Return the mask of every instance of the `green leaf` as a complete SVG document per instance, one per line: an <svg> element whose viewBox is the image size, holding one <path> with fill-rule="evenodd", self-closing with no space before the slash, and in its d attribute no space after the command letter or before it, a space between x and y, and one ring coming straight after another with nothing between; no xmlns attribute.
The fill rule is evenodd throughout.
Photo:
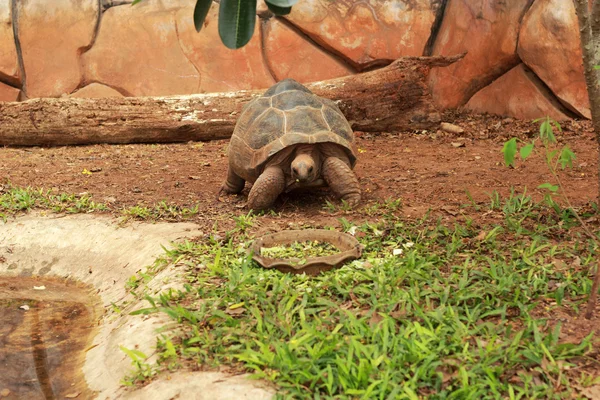
<svg viewBox="0 0 600 400"><path fill-rule="evenodd" d="M556 143L556 139L553 132L552 123L555 123L548 117L547 116L540 126L540 138L546 143Z"/></svg>
<svg viewBox="0 0 600 400"><path fill-rule="evenodd" d="M534 145L535 144L531 143L524 146L520 149L520 155L523 160L525 160L531 153L533 151Z"/></svg>
<svg viewBox="0 0 600 400"><path fill-rule="evenodd" d="M291 12L292 8L293 7L281 7L274 4L269 3L271 2L266 2L268 9L276 15L278 16L282 16L287 15Z"/></svg>
<svg viewBox="0 0 600 400"><path fill-rule="evenodd" d="M565 146L562 150L559 156L559 161L563 170L564 169L568 166L572 169L572 163L573 161L576 157L574 153L572 152L568 146Z"/></svg>
<svg viewBox="0 0 600 400"><path fill-rule="evenodd" d="M140 2L142 0L134 0L131 4L132 6Z"/></svg>
<svg viewBox="0 0 600 400"><path fill-rule="evenodd" d="M277 7L284 8L292 7L294 5L299 1L297 0L266 0L267 5L271 4Z"/></svg>
<svg viewBox="0 0 600 400"><path fill-rule="evenodd" d="M557 185L553 185L549 183L544 183L540 185L539 184L538 188L543 189L547 189L551 191L552 192L557 192L559 188Z"/></svg>
<svg viewBox="0 0 600 400"><path fill-rule="evenodd" d="M505 164L509 166L515 165L514 164L514 160L517 148L517 145L516 138L512 138L504 144L502 151L504 155Z"/></svg>
<svg viewBox="0 0 600 400"><path fill-rule="evenodd" d="M231 49L239 49L249 42L254 32L256 17L256 12L257 0L222 0L220 4L218 28L220 37L224 45Z"/></svg>
<svg viewBox="0 0 600 400"><path fill-rule="evenodd" d="M212 4L212 0L197 0L194 10L194 14L193 16L195 28L198 33L201 29Z"/></svg>

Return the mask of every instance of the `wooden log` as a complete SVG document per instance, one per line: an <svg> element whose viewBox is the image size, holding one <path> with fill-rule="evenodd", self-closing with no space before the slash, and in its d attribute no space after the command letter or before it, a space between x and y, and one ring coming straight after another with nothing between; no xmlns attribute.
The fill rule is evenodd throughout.
<svg viewBox="0 0 600 400"><path fill-rule="evenodd" d="M46 98L32 99L22 102L0 102L0 146L49 146L106 143L160 143L222 139L230 137L241 109L251 99L262 94L265 90L243 90L238 92L200 94L160 97L132 97L95 99L71 98ZM399 59L387 66L376 70L329 80L305 84L309 89L319 96L335 100L355 131L393 131L431 128L440 123L440 116L433 103L427 85L427 78L430 68L446 66L460 59L463 55L452 57L409 57Z"/></svg>

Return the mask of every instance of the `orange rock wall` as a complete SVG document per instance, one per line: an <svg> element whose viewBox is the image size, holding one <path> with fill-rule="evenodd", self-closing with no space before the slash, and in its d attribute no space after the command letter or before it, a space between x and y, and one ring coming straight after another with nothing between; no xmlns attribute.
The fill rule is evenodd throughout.
<svg viewBox="0 0 600 400"><path fill-rule="evenodd" d="M217 28L218 4L213 4L201 33L196 33L192 19L194 0L144 0L132 7L131 0L52 0L52 7L47 7L47 0L0 0L0 101L17 101L38 97L61 97L155 96L265 88L288 77L304 82L328 79L382 66L399 57L426 55L454 55L467 50L467 55L453 66L432 70L429 83L431 92L439 108L461 108L527 119L550 115L561 118L590 116L580 52L577 21L571 0L300 0L287 17L274 17L260 0L255 33L250 43L240 50L229 50L220 41Z"/></svg>

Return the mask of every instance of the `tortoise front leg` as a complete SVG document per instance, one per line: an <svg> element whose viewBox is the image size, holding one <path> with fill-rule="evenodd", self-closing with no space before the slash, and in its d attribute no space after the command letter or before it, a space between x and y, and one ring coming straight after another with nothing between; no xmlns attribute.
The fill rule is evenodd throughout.
<svg viewBox="0 0 600 400"><path fill-rule="evenodd" d="M346 201L352 208L360 202L361 196L360 188L358 180L356 176L347 163L336 157L327 157L323 163L323 177L335 195Z"/></svg>
<svg viewBox="0 0 600 400"><path fill-rule="evenodd" d="M274 166L266 168L253 185L250 191L247 204L250 209L257 210L262 210L271 206L283 191L285 187L285 178L283 170L281 168Z"/></svg>

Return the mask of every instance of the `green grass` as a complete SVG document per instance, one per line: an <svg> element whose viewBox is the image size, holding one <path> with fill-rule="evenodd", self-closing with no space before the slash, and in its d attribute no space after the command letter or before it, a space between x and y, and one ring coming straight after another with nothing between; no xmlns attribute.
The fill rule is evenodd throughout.
<svg viewBox="0 0 600 400"><path fill-rule="evenodd" d="M135 313L165 312L181 326L176 333L164 333L158 338L159 362L127 378L129 383L150 379L148 372L181 367L209 368L224 364L274 382L278 388L278 398L451 399L553 399L577 397L577 387L599 383L598 377L577 369L599 355L593 349L591 336L574 345L560 340L561 323L537 317L548 307L577 314L591 288L588 265L598 256L596 247L579 236L568 213L514 194L502 204L494 201L501 223L482 227L468 219L451 225L427 219L408 224L387 213L383 220L357 225L345 218L340 221L345 230L354 232L365 247L363 257L337 270L314 277L284 274L258 267L246 253L251 239L249 224L219 241L212 237L200 243L185 242L168 255L187 271L185 291L168 290L155 297L145 296L150 306ZM571 266L576 258L581 265Z"/></svg>
<svg viewBox="0 0 600 400"><path fill-rule="evenodd" d="M174 221L187 220L192 218L198 214L198 205L191 208L184 207L174 204L168 204L164 201L162 201L151 207L137 205L126 208L120 211L123 217L123 222L131 220L154 221L162 220L163 221Z"/></svg>
<svg viewBox="0 0 600 400"><path fill-rule="evenodd" d="M151 206L136 205L118 210L112 209L108 205L93 201L91 196L85 194L81 195L65 193L55 193L49 189L26 187L19 187L8 184L0 185L0 220L6 221L8 217L34 210L42 210L57 213L88 213L102 211L118 211L122 217L122 223L132 220L147 221L173 221L190 220L198 215L199 205L190 208L168 203L163 201Z"/></svg>
<svg viewBox="0 0 600 400"><path fill-rule="evenodd" d="M107 210L107 206L101 203L94 202L89 195L61 194L55 194L51 190L17 187L10 185L0 185L0 219L4 220L19 213L37 209L49 210L58 213L83 213Z"/></svg>

